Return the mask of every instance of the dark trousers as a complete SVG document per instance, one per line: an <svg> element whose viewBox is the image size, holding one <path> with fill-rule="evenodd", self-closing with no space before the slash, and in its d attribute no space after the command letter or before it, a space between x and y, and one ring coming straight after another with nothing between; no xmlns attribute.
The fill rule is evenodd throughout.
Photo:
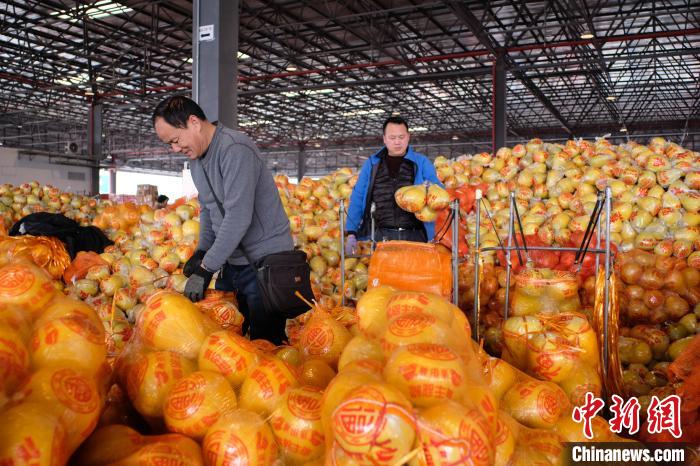
<svg viewBox="0 0 700 466"><path fill-rule="evenodd" d="M245 319L243 326L243 335L249 328L251 340L265 339L279 346L286 338L285 331L286 319L268 314L264 307L260 290L258 286L254 268L249 265L239 265L225 264L215 284L216 290L232 291L236 292L239 308Z"/></svg>
<svg viewBox="0 0 700 466"><path fill-rule="evenodd" d="M375 233L377 242L395 240L421 242L427 242L427 234L425 229L417 229L403 230L382 228L378 228Z"/></svg>

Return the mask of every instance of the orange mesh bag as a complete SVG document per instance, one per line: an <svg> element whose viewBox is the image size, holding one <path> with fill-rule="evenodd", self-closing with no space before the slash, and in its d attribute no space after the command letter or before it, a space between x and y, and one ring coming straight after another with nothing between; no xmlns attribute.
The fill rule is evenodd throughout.
<svg viewBox="0 0 700 466"><path fill-rule="evenodd" d="M573 273L560 271L544 268L534 268L524 270L515 276L515 288L511 304L511 311L514 316L531 315L537 313L551 315L567 311L577 311L581 308L578 293L578 281Z"/></svg>
<svg viewBox="0 0 700 466"><path fill-rule="evenodd" d="M372 288L387 285L404 290L426 292L439 295L447 299L451 299L452 287L451 254L442 245L402 241L390 241L379 244L371 259L369 269L368 288Z"/></svg>
<svg viewBox="0 0 700 466"><path fill-rule="evenodd" d="M435 240L450 250L452 247L452 218L450 209L444 209L437 212L437 218L435 224L436 238ZM460 219L458 228L458 252L460 257L464 257L468 254L469 248L467 241L467 230L465 222Z"/></svg>
<svg viewBox="0 0 700 466"><path fill-rule="evenodd" d="M216 290L207 290L204 299L194 304L201 311L221 327L235 332L241 335L244 317L240 312L238 308L238 304L235 293L231 292Z"/></svg>
<svg viewBox="0 0 700 466"><path fill-rule="evenodd" d="M683 401L683 411L690 410L700 409L700 335L696 335L695 337L674 361L669 365L669 372L673 380L683 382L677 390Z"/></svg>
<svg viewBox="0 0 700 466"><path fill-rule="evenodd" d="M41 267L50 274L52 278L59 279L70 263L70 257L67 252L65 246L58 238L42 236L23 235L18 237L5 237L0 240L0 255L4 261L6 259L11 260L26 259Z"/></svg>
<svg viewBox="0 0 700 466"><path fill-rule="evenodd" d="M75 280L81 279L85 277L89 269L94 266L105 265L109 265L106 261L101 258L97 253L93 252L80 251L70 265L67 267L63 273L63 279L66 284L72 283Z"/></svg>

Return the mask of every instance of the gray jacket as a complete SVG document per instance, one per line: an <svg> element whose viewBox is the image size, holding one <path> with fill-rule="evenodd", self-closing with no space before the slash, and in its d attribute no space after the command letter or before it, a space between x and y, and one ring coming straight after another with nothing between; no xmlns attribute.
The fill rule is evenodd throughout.
<svg viewBox="0 0 700 466"><path fill-rule="evenodd" d="M205 155L191 162L191 174L199 194L200 212L200 235L198 248L207 251L202 263L207 270L219 270L226 262L240 264L248 260L254 262L271 253L292 250L293 246L289 222L284 210L271 173L265 166L253 141L243 133L227 128L219 124ZM222 216L210 189L203 170L207 173L216 196L223 205L225 216Z"/></svg>

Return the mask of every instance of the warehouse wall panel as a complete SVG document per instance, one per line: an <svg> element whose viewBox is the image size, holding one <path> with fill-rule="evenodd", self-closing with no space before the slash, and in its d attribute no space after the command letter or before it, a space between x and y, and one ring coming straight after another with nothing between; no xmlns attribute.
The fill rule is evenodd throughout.
<svg viewBox="0 0 700 466"><path fill-rule="evenodd" d="M45 157L37 156L29 157L24 155L20 157L17 149L0 147L0 184L9 183L17 185L35 180L42 184L50 184L64 191L83 194L90 193L90 168L74 166L66 166L49 163Z"/></svg>

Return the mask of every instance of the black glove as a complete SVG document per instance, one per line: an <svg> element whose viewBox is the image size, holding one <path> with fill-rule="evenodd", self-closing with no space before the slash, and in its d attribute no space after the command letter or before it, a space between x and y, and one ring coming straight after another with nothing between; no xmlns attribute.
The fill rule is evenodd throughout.
<svg viewBox="0 0 700 466"><path fill-rule="evenodd" d="M187 281L185 286L184 295L193 302L197 302L203 299L206 291L213 277L213 273L206 270L199 265L197 268Z"/></svg>
<svg viewBox="0 0 700 466"><path fill-rule="evenodd" d="M183 268L183 273L186 277L190 277L200 266L203 259L207 251L201 250L196 250L193 254L188 260L185 264Z"/></svg>

